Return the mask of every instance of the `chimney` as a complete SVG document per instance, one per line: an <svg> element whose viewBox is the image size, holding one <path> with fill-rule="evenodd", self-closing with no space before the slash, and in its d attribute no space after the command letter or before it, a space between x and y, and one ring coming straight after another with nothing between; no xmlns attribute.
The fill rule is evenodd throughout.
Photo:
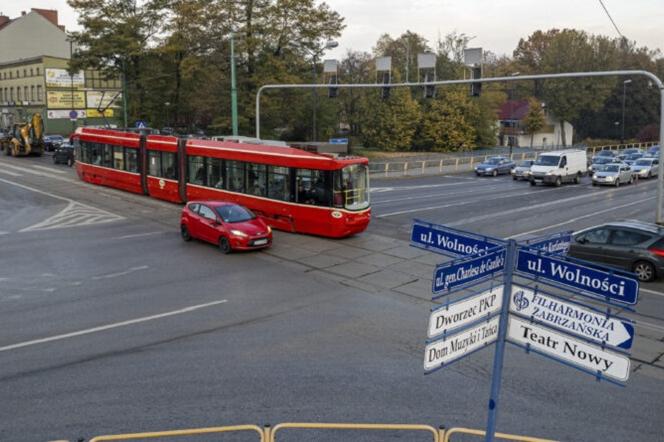
<svg viewBox="0 0 664 442"><path fill-rule="evenodd" d="M54 25L60 27L58 23L58 11L56 10L52 10L37 8L31 8L31 11L37 13L41 15Z"/></svg>
<svg viewBox="0 0 664 442"><path fill-rule="evenodd" d="M4 26L5 24L9 23L10 20L8 16L0 15L0 27Z"/></svg>
<svg viewBox="0 0 664 442"><path fill-rule="evenodd" d="M21 11L21 16L25 16L26 14L26 12L25 11Z"/></svg>

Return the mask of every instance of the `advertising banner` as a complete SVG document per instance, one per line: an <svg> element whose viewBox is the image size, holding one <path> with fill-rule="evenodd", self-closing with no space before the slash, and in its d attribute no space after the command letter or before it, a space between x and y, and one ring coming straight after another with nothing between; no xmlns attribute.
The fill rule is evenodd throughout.
<svg viewBox="0 0 664 442"><path fill-rule="evenodd" d="M70 76L69 72L65 69L47 68L45 70L46 88L61 88L70 87L78 88L84 86L84 71L79 71Z"/></svg>
<svg viewBox="0 0 664 442"><path fill-rule="evenodd" d="M109 103L113 107L119 107L122 102L122 94L117 91L87 91L86 96L86 104L87 108L96 109L109 107Z"/></svg>
<svg viewBox="0 0 664 442"><path fill-rule="evenodd" d="M85 93L81 91L73 91L73 104L72 101L72 91L47 91L47 109L60 109L85 108Z"/></svg>

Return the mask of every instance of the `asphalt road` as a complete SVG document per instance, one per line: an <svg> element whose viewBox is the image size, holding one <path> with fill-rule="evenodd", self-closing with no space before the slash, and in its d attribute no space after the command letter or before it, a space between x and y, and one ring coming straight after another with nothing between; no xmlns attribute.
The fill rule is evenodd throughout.
<svg viewBox="0 0 664 442"><path fill-rule="evenodd" d="M584 185L537 189L505 177L479 178L469 175L398 180L372 180L373 221L366 233L341 241L277 233L274 247L266 252L221 255L215 247L198 242L183 243L177 233L179 206L79 182L70 168L50 165L49 158L1 158L0 163L0 367L0 441L75 440L101 434L248 423L262 424L292 421L337 422L397 422L482 428L485 423L493 350L487 349L425 377L422 368L432 268L442 258L407 246L410 224L415 217L495 236L523 238L560 230L575 229L618 218L654 218L654 181L613 189ZM661 440L664 429L664 284L645 284L634 318L639 322L630 380L625 388L594 381L593 377L511 346L507 348L498 429L505 432L581 441ZM282 440L428 440L423 437L390 433L377 438L288 432Z"/></svg>

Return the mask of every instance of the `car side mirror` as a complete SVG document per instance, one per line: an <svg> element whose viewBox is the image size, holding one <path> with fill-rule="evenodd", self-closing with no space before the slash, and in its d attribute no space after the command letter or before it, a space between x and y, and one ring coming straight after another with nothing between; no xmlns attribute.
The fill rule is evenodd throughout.
<svg viewBox="0 0 664 442"><path fill-rule="evenodd" d="M581 237L579 238L577 238L576 241L578 243L583 244L587 243L587 240L585 238Z"/></svg>

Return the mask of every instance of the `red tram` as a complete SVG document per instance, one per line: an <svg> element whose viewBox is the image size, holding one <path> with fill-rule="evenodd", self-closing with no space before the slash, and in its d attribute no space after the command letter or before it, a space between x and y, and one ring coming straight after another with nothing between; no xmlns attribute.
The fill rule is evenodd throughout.
<svg viewBox="0 0 664 442"><path fill-rule="evenodd" d="M244 205L262 217L270 226L282 230L338 238L361 232L366 229L371 217L369 195L368 159L358 157L334 158L293 148L195 139L181 139L171 136L145 135L104 129L78 128L74 136L76 151L76 170L81 180L96 184L116 188L173 202L183 203L189 200L224 200Z"/></svg>

